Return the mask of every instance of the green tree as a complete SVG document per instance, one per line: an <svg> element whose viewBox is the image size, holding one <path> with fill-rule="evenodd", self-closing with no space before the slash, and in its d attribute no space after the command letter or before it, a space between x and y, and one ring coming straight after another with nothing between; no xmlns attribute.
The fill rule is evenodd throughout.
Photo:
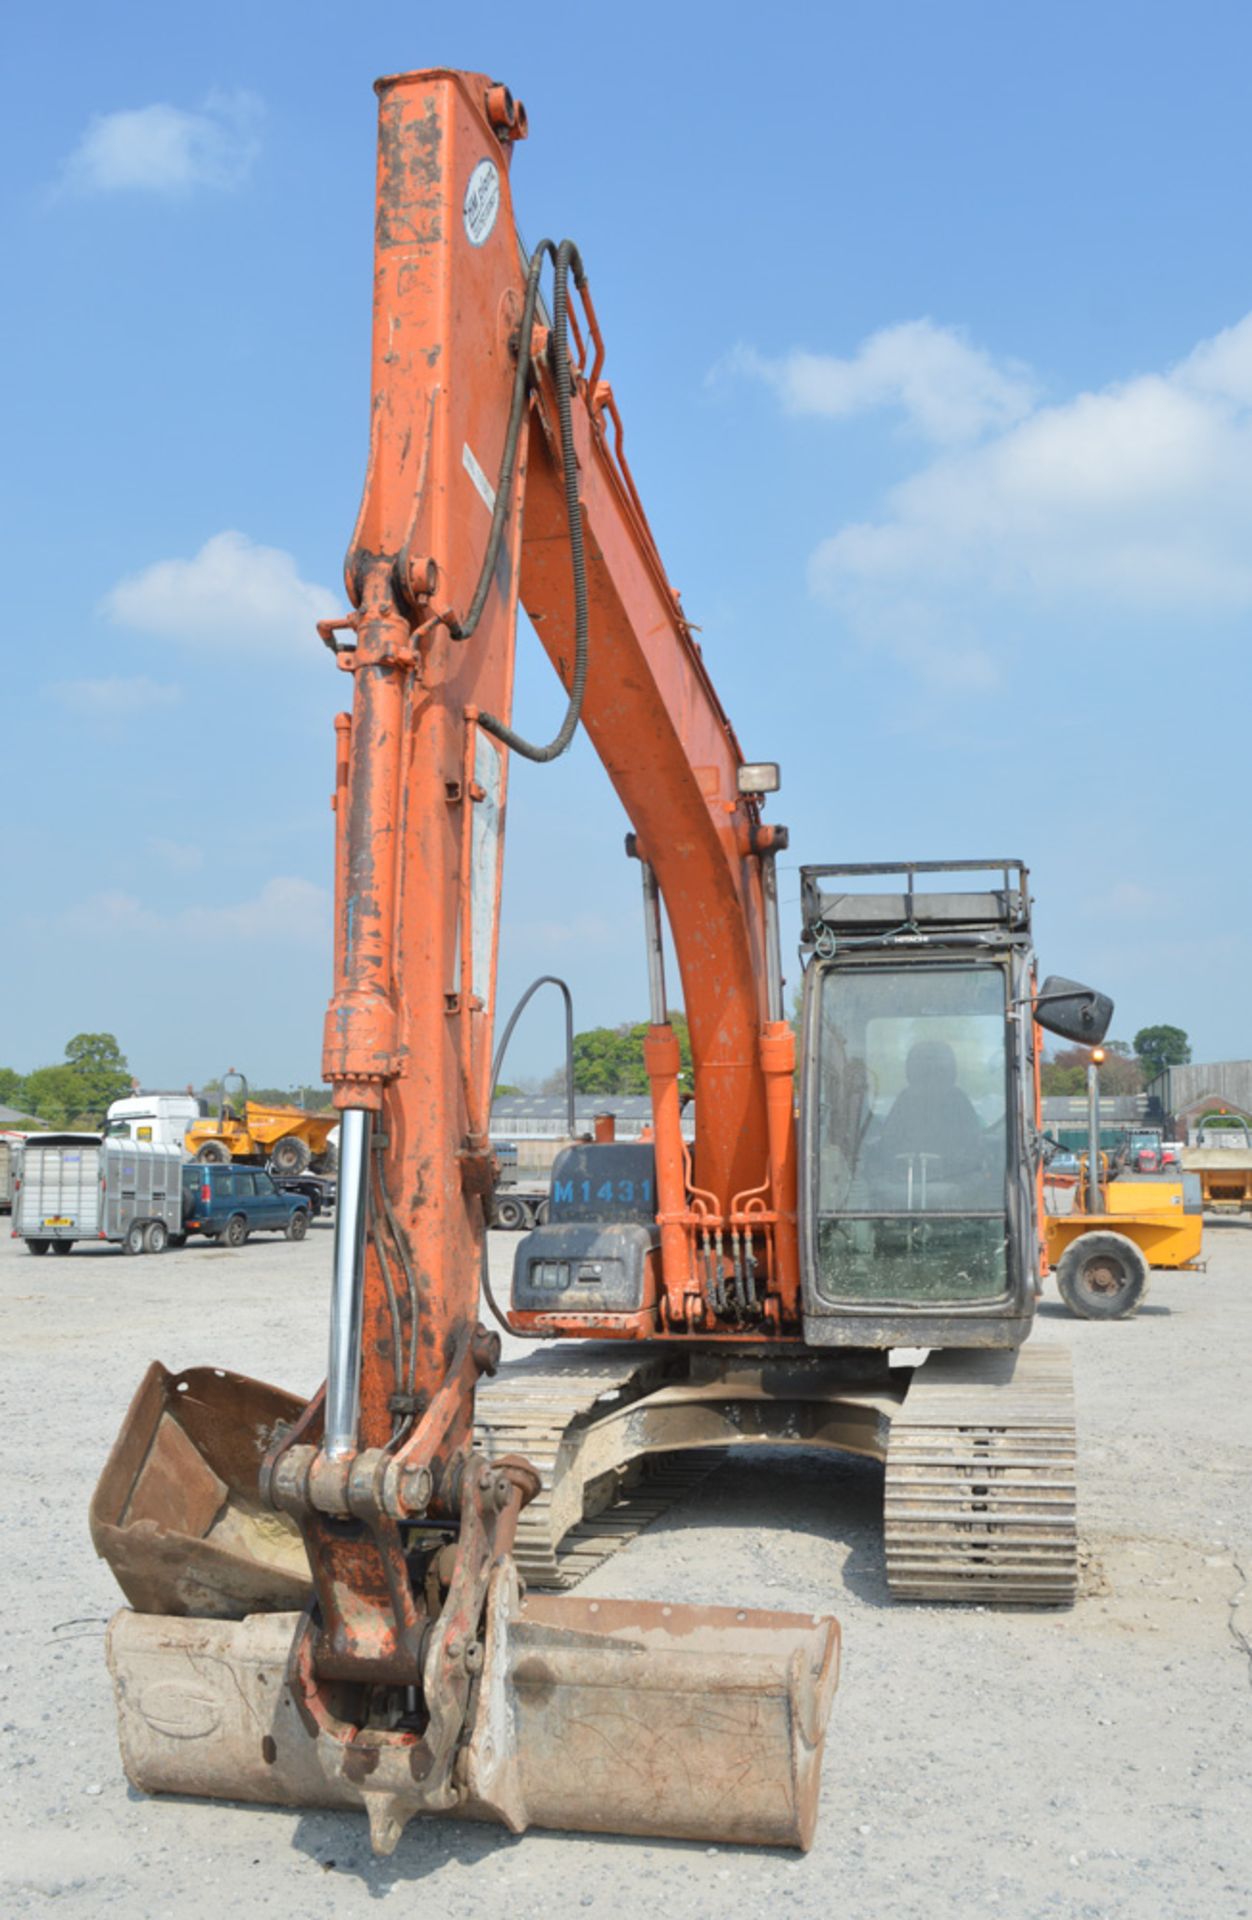
<svg viewBox="0 0 1252 1920"><path fill-rule="evenodd" d="M81 1088L81 1109L97 1113L102 1120L110 1102L131 1093L132 1078L129 1066L114 1035L106 1032L77 1034L66 1044L65 1063L78 1077Z"/></svg>
<svg viewBox="0 0 1252 1920"><path fill-rule="evenodd" d="M75 1068L62 1064L37 1069L26 1078L26 1103L33 1114L55 1128L64 1129L74 1127L90 1118L83 1096L83 1084Z"/></svg>
<svg viewBox="0 0 1252 1920"><path fill-rule="evenodd" d="M1152 1080L1168 1066L1186 1064L1192 1059L1187 1033L1175 1025L1159 1024L1139 1030L1134 1037L1134 1049L1146 1080Z"/></svg>
<svg viewBox="0 0 1252 1920"><path fill-rule="evenodd" d="M1041 1091L1044 1097L1075 1097L1085 1090L1085 1068L1059 1059L1044 1060L1040 1072Z"/></svg>
<svg viewBox="0 0 1252 1920"><path fill-rule="evenodd" d="M644 1062L643 1044L649 1030L648 1023L625 1023L615 1028L601 1027L574 1035L574 1073L576 1092L587 1095L616 1094L646 1094L650 1089ZM668 1016L678 1038L682 1065L689 1075L692 1063L689 1030L682 1011L670 1011ZM563 1073L554 1077L557 1092L564 1085Z"/></svg>
<svg viewBox="0 0 1252 1920"><path fill-rule="evenodd" d="M131 1074L114 1035L108 1033L84 1033L74 1036L66 1045L64 1063L40 1068L25 1078L24 1102L31 1112L55 1127L93 1129L102 1124L109 1103L131 1091Z"/></svg>
<svg viewBox="0 0 1252 1920"><path fill-rule="evenodd" d="M1087 1067L1091 1050L1077 1045L1057 1050L1051 1059L1044 1062L1041 1071L1041 1089L1046 1096L1076 1096L1085 1092ZM1106 1058L1100 1069L1101 1094L1112 1096L1139 1093L1143 1086L1143 1074L1139 1063L1131 1057L1127 1043L1105 1041Z"/></svg>
<svg viewBox="0 0 1252 1920"><path fill-rule="evenodd" d="M26 1078L10 1068L0 1068L0 1103L20 1110L27 1099Z"/></svg>

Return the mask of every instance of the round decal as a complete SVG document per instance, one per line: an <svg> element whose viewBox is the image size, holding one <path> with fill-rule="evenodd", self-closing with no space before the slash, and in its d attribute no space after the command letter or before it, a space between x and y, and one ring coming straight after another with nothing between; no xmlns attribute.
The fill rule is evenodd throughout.
<svg viewBox="0 0 1252 1920"><path fill-rule="evenodd" d="M491 234L496 221L500 199L500 183L498 170L492 161L485 159L477 164L469 179L463 205L463 217L467 237L472 246L481 246Z"/></svg>

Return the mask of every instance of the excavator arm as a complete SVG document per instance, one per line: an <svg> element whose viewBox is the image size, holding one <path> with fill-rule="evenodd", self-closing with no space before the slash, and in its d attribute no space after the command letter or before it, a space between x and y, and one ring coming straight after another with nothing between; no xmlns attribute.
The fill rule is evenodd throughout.
<svg viewBox="0 0 1252 1920"><path fill-rule="evenodd" d="M694 1254L694 1239L730 1226L751 1195L755 1234L765 1237L771 1314L777 1324L797 1320L792 1038L782 1017L772 859L786 832L763 824L737 741L663 567L626 463L598 325L578 254L562 249L550 323L534 298L546 243L527 266L515 237L508 162L525 120L503 87L439 72L381 82L371 461L345 574L353 606L337 661L354 676L353 716L341 721L335 999L328 1014L324 1068L344 1109L386 1115L385 1176L393 1194L422 1193L411 1213L419 1266L444 1274L436 1317L451 1309L450 1264L471 1274L489 1173L487 1125L497 926L516 616L520 597L616 790L670 917L691 1036L700 1130L695 1167L686 1168L678 1119L678 1050L659 993L659 927L648 1062L654 1095L666 1326L716 1331ZM378 1278L367 1286L367 1318L382 1311ZM365 1417L381 1434L387 1409L375 1403Z"/></svg>
<svg viewBox="0 0 1252 1920"><path fill-rule="evenodd" d="M526 115L502 85L442 69L381 80L370 445L364 496L344 569L351 611L321 630L353 692L336 725L334 982L323 1055L342 1123L327 1385L292 1422L231 1378L229 1420L261 1436L254 1498L303 1539L314 1595L304 1619L213 1626L211 1657L249 1703L289 1645L261 1782L228 1740L164 1748L135 1704L146 1688L203 1682L207 1614L239 1610L125 1578L100 1508L96 1535L139 1608L203 1616L150 1633L138 1615L123 1616L111 1639L129 1772L139 1785L261 1798L303 1797L368 1807L376 1846L388 1850L413 1812L463 1810L502 1820L808 1844L836 1665L836 1623L795 1616L519 1597L509 1552L517 1516L539 1482L524 1458L484 1460L471 1449L475 1380L496 1367L500 1342L476 1318L493 1170L488 1130L498 917L510 753L551 759L582 721L631 819L650 912L653 999L647 1058L654 1096L664 1326L674 1331L722 1332L698 1256L725 1233L751 1233L765 1263L767 1319L780 1329L796 1316L792 1035L781 1017L772 860L785 835L760 821L760 797L659 557L626 463L598 325L578 250L545 242L528 261L516 239L508 170ZM521 600L569 695L557 740L536 749L511 726L516 614ZM679 1128L678 1051L664 1002L658 892L668 908L690 1026L701 1127L697 1161L689 1165ZM152 1437L123 1436L105 1479L171 1448L178 1390L150 1375L136 1405ZM115 1504L132 1512L147 1465ZM539 290L548 257L555 264L549 310ZM628 1727L630 1767L613 1762Z"/></svg>

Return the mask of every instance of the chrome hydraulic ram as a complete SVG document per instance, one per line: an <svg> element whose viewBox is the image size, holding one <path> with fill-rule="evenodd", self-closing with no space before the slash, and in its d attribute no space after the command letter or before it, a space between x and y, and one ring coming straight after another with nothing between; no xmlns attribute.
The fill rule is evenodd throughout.
<svg viewBox="0 0 1252 1920"><path fill-rule="evenodd" d="M371 1115L368 1110L351 1108L342 1113L331 1305L324 1450L329 1459L346 1459L357 1451L360 1404L363 1300L363 1266L368 1188Z"/></svg>

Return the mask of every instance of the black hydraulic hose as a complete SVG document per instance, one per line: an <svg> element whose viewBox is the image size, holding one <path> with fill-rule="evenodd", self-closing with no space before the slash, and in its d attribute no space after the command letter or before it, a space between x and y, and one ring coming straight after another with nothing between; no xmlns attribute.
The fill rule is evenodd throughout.
<svg viewBox="0 0 1252 1920"><path fill-rule="evenodd" d="M510 1040L520 1016L537 990L547 984L557 987L563 996L565 1008L566 1043L566 1092L569 1127L572 1136L576 1122L573 1068L573 1014L572 997L567 982L556 976L540 976L530 984L513 1009L493 1059L491 1082L493 1096ZM483 1201L483 1235L481 1257L481 1289L490 1311L503 1329L517 1338L534 1339L551 1339L554 1334L514 1329L497 1303L490 1279L488 1244L488 1233L490 1226L489 1202Z"/></svg>
<svg viewBox="0 0 1252 1920"><path fill-rule="evenodd" d="M547 256L554 262L553 316L551 358L556 393L562 467L573 580L575 619L575 661L566 713L553 740L539 747L493 715L481 713L478 724L512 750L533 763L549 763L566 752L581 717L587 672L589 626L585 554L572 414L573 376L568 347L568 280L571 269L578 289L583 289L586 277L578 247L568 239L556 246L545 238L536 248L529 265L512 398L490 532L479 581L464 622L447 621L448 630L457 641L470 637L477 627L491 587L508 513L529 377L531 343L542 263Z"/></svg>
<svg viewBox="0 0 1252 1920"><path fill-rule="evenodd" d="M510 1041L519 1019L535 993L544 985L554 985L562 995L564 1004L566 1048L565 1082L568 1128L572 1139L576 1129L575 1091L573 1056L573 1011L572 996L567 983L558 976L543 975L538 977L530 984L514 1007L497 1048L492 1065L491 1085L493 1098Z"/></svg>
<svg viewBox="0 0 1252 1920"><path fill-rule="evenodd" d="M450 616L444 622L451 637L459 641L471 638L479 623L493 580L508 511L529 381L530 351L541 271L545 255L556 259L556 250L549 239L541 240L529 262L523 312L518 335L517 360L505 440L485 554L477 586L463 623Z"/></svg>

